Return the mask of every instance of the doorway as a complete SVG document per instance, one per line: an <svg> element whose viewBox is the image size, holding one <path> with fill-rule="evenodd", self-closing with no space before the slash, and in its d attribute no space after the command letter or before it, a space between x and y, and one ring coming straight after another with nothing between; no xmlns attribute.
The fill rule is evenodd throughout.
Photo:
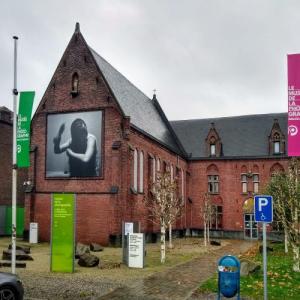
<svg viewBox="0 0 300 300"><path fill-rule="evenodd" d="M245 213L244 216L244 238L247 239L258 239L258 226L254 219L254 214L250 213Z"/></svg>

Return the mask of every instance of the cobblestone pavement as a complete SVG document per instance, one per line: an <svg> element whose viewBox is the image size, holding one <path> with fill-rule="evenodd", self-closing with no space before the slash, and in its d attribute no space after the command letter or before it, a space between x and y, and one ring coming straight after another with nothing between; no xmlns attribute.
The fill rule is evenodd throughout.
<svg viewBox="0 0 300 300"><path fill-rule="evenodd" d="M188 299L192 300L209 299L216 299L216 295L205 295L193 294L193 293L200 283L212 276L216 271L217 265L219 258L225 255L237 255L246 251L255 244L244 240L236 240L231 242L231 244L221 248L202 257L196 258L186 263L174 267L167 270L137 281L128 286L118 288L112 292L99 298L102 300L112 300L116 299L127 300L137 300L139 299L148 300L173 299L171 300Z"/></svg>

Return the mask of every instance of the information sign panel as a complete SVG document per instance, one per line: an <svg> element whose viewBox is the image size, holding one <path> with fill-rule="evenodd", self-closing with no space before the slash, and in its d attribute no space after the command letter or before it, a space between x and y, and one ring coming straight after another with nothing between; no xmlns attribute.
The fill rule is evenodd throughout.
<svg viewBox="0 0 300 300"><path fill-rule="evenodd" d="M76 204L75 194L52 194L52 207L51 242L51 271L56 272L74 272L74 259L75 237L74 225L75 223L75 202Z"/></svg>
<svg viewBox="0 0 300 300"><path fill-rule="evenodd" d="M129 240L128 245L129 249L128 266L134 268L143 268L144 266L144 244L145 246L144 239L144 234L142 233L131 233L133 234L129 234Z"/></svg>

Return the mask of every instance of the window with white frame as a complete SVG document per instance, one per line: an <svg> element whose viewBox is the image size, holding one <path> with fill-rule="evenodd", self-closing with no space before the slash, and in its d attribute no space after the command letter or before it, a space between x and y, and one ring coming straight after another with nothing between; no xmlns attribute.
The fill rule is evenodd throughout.
<svg viewBox="0 0 300 300"><path fill-rule="evenodd" d="M214 144L210 144L210 154L211 156L215 156L216 154L216 145Z"/></svg>
<svg viewBox="0 0 300 300"><path fill-rule="evenodd" d="M142 193L143 193L144 187L144 156L143 151L140 151L139 164L139 192Z"/></svg>
<svg viewBox="0 0 300 300"><path fill-rule="evenodd" d="M275 141L274 144L274 154L279 154L280 152L280 141Z"/></svg>
<svg viewBox="0 0 300 300"><path fill-rule="evenodd" d="M248 191L247 176L246 174L242 174L241 177L242 193L247 193Z"/></svg>
<svg viewBox="0 0 300 300"><path fill-rule="evenodd" d="M160 172L161 168L161 163L159 158L157 158L156 163L157 172Z"/></svg>
<svg viewBox="0 0 300 300"><path fill-rule="evenodd" d="M220 193L219 192L219 176L217 175L209 175L208 178L208 192L214 194Z"/></svg>
<svg viewBox="0 0 300 300"><path fill-rule="evenodd" d="M254 193L258 193L259 191L259 174L253 174L253 191Z"/></svg>
<svg viewBox="0 0 300 300"><path fill-rule="evenodd" d="M138 185L138 153L137 149L134 150L133 167L133 187L134 191L137 191Z"/></svg>

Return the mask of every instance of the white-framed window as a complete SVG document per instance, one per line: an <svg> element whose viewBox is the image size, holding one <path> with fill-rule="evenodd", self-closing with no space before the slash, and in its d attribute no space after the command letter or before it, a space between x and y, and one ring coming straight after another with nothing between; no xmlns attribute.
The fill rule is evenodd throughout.
<svg viewBox="0 0 300 300"><path fill-rule="evenodd" d="M157 172L160 172L161 168L161 163L159 158L157 158L156 162Z"/></svg>
<svg viewBox="0 0 300 300"><path fill-rule="evenodd" d="M143 151L140 151L139 164L139 192L143 193L144 189L144 155Z"/></svg>
<svg viewBox="0 0 300 300"><path fill-rule="evenodd" d="M154 157L152 160L152 181L155 182L156 178L156 160Z"/></svg>
<svg viewBox="0 0 300 300"><path fill-rule="evenodd" d="M219 192L219 176L217 175L209 175L208 178L208 192L214 194L220 193Z"/></svg>
<svg viewBox="0 0 300 300"><path fill-rule="evenodd" d="M274 144L274 154L279 154L280 152L280 141L275 141Z"/></svg>
<svg viewBox="0 0 300 300"><path fill-rule="evenodd" d="M254 193L258 193L259 191L259 174L253 174L253 191Z"/></svg>
<svg viewBox="0 0 300 300"><path fill-rule="evenodd" d="M136 192L137 191L138 185L138 153L137 149L134 149L133 167L133 188Z"/></svg>
<svg viewBox="0 0 300 300"><path fill-rule="evenodd" d="M242 174L241 177L242 193L247 193L248 191L247 176L246 174Z"/></svg>
<svg viewBox="0 0 300 300"><path fill-rule="evenodd" d="M182 199L184 199L184 172L182 168L181 170L181 191Z"/></svg>
<svg viewBox="0 0 300 300"><path fill-rule="evenodd" d="M216 154L216 145L214 144L210 144L210 154L211 156L215 156Z"/></svg>
<svg viewBox="0 0 300 300"><path fill-rule="evenodd" d="M175 180L174 179L174 168L172 164L170 167L170 171L171 181Z"/></svg>

